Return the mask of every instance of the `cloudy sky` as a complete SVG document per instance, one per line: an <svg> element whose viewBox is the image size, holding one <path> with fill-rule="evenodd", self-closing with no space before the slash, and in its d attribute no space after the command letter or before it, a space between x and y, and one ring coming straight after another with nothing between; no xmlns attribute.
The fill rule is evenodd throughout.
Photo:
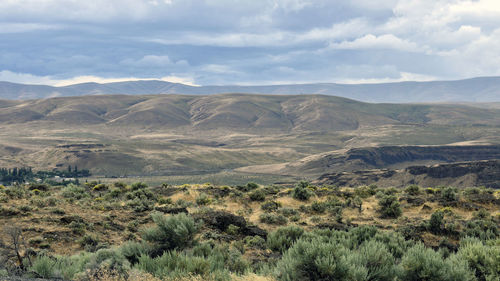
<svg viewBox="0 0 500 281"><path fill-rule="evenodd" d="M244 85L290 83L331 82L352 83L414 80L423 81L500 75L500 0L494 0L221 0L0 0L0 80L25 83L61 85L90 81L102 82L132 79L155 79L199 85L240 84Z"/></svg>

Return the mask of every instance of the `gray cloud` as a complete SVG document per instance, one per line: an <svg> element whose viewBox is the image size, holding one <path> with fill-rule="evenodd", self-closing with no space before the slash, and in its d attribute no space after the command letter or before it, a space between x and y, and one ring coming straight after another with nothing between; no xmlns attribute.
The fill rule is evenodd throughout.
<svg viewBox="0 0 500 281"><path fill-rule="evenodd" d="M267 84L283 82L336 82L453 79L475 76L500 75L500 5L497 0L440 0L432 1L410 0L355 1L303 0L105 0L98 1L56 0L0 1L0 79L22 82L38 81L52 83L63 80L83 81L82 76L89 79L144 78L164 78L201 84Z"/></svg>

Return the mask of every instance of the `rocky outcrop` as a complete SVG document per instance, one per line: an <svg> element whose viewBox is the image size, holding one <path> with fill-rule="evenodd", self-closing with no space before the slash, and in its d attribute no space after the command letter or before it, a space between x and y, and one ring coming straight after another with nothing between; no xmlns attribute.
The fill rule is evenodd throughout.
<svg viewBox="0 0 500 281"><path fill-rule="evenodd" d="M494 188L500 188L500 160L488 160L484 161L475 161L454 163L440 164L429 166L411 166L404 169L396 170L382 169L366 170L351 172L332 173L324 174L315 181L316 184L325 185L350 186L356 186L374 184L381 186L405 186L411 184L417 184L423 186L430 186L447 185L459 187L476 186L484 186Z"/></svg>

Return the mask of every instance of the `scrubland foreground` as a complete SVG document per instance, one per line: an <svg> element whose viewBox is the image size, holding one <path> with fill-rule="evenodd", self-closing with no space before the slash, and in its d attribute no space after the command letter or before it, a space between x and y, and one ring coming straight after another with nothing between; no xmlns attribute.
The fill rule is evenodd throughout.
<svg viewBox="0 0 500 281"><path fill-rule="evenodd" d="M89 182L82 185L52 186L40 184L0 186L0 280L11 280L15 277L76 280L500 280L500 194L499 190L476 187L465 188L408 186L404 188L380 188L374 185L345 188L330 186L312 186L307 182L299 182L294 186L261 186L252 182L242 186L216 186L211 184L172 186L167 184L151 187L139 182L134 184Z"/></svg>

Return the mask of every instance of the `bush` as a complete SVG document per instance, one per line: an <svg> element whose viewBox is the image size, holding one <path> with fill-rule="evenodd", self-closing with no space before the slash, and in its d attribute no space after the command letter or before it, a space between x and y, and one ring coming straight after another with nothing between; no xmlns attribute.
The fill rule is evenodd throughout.
<svg viewBox="0 0 500 281"><path fill-rule="evenodd" d="M402 273L402 280L417 281L423 280L436 281L444 280L445 281L474 280L474 277L472 273L468 268L466 263L455 258L444 259L439 253L431 249L427 248L422 244L418 244L409 249L407 253L403 257L401 261Z"/></svg>
<svg viewBox="0 0 500 281"><path fill-rule="evenodd" d="M283 253L286 250L292 246L294 242L298 240L304 233L304 231L301 227L295 226L288 226L284 227L281 227L274 231L269 234L267 238L267 242L268 248L274 251L278 251Z"/></svg>
<svg viewBox="0 0 500 281"><path fill-rule="evenodd" d="M378 203L382 217L389 218L395 218L399 217L402 213L402 211L400 207L400 203L397 201L397 197L393 195L382 195L380 198Z"/></svg>
<svg viewBox="0 0 500 281"><path fill-rule="evenodd" d="M262 189L257 189L250 193L249 196L250 200L255 201L264 201L266 197L266 192Z"/></svg>
<svg viewBox="0 0 500 281"><path fill-rule="evenodd" d="M266 212L270 212L278 210L281 206L281 203L274 201L267 201L261 204L261 209Z"/></svg>
<svg viewBox="0 0 500 281"><path fill-rule="evenodd" d="M56 264L56 260L53 259L47 256L40 256L34 261L32 266L30 269L37 277L47 279L55 277L54 270L54 268Z"/></svg>
<svg viewBox="0 0 500 281"><path fill-rule="evenodd" d="M106 191L110 188L109 187L107 184L101 183L102 184L98 184L93 187L92 190L93 191L99 192Z"/></svg>
<svg viewBox="0 0 500 281"><path fill-rule="evenodd" d="M270 214L268 214L264 213L266 214L261 214L259 217L260 222L268 224L281 225L283 225L287 223L288 221L288 219L282 215Z"/></svg>
<svg viewBox="0 0 500 281"><path fill-rule="evenodd" d="M120 253L133 265L137 264L139 260L139 258L143 255L149 255L151 251L151 247L146 243L142 242L134 242L130 241L125 243L120 247Z"/></svg>
<svg viewBox="0 0 500 281"><path fill-rule="evenodd" d="M299 211L295 209L286 207L282 208L280 208L276 211L279 213L287 217L296 216L300 215L299 214Z"/></svg>
<svg viewBox="0 0 500 281"><path fill-rule="evenodd" d="M368 198L376 194L376 192L377 186L371 185L369 186L361 186L354 189L354 193L355 195L360 197L361 198Z"/></svg>
<svg viewBox="0 0 500 281"><path fill-rule="evenodd" d="M457 253L457 256L466 261L470 269L475 272L476 280L500 280L500 241L496 241L497 243L493 245L485 245L481 240L470 238L468 238L463 240Z"/></svg>
<svg viewBox="0 0 500 281"><path fill-rule="evenodd" d="M384 243L372 240L370 240L362 244L359 250L347 257L349 259L351 264L357 265L358 271L358 276L362 276L362 280L385 280L387 281L394 280L397 275L397 269L393 255L389 251Z"/></svg>
<svg viewBox="0 0 500 281"><path fill-rule="evenodd" d="M166 252L161 256L154 258L146 256L141 256L136 268L152 274L157 277L169 280L175 279L175 280L188 276L199 275L203 278L199 280L230 280L229 272L241 274L247 271L249 267L248 263L242 257L238 250L230 250L226 247L217 246L213 247L207 243L203 243L193 249L192 254L173 251Z"/></svg>
<svg viewBox="0 0 500 281"><path fill-rule="evenodd" d="M191 245L195 235L199 229L199 225L195 222L193 218L183 213L167 217L160 213L155 213L151 215L156 226L147 229L142 232L142 238L146 241L152 244L153 251L153 255L157 256L168 250L178 249L182 249Z"/></svg>
<svg viewBox="0 0 500 281"><path fill-rule="evenodd" d="M347 261L345 257L349 255L349 250L339 244L332 241L325 241L319 238L311 239L300 239L295 242L291 248L284 253L282 259L277 263L276 268L275 275L277 279L285 281L306 280L362 280L361 276L357 276L358 270Z"/></svg>
<svg viewBox="0 0 500 281"><path fill-rule="evenodd" d="M131 185L131 188L133 191L138 190L144 189L148 188L148 185L142 182L136 182Z"/></svg>
<svg viewBox="0 0 500 281"><path fill-rule="evenodd" d="M255 248L261 249L265 249L266 247L266 240L263 238L259 236L254 236L250 237L246 237L245 239L245 243L249 246Z"/></svg>
<svg viewBox="0 0 500 281"><path fill-rule="evenodd" d="M316 201L311 204L311 210L316 213L323 213L325 212L327 208L327 204L323 202Z"/></svg>
<svg viewBox="0 0 500 281"><path fill-rule="evenodd" d="M451 202L457 201L459 196L458 197L458 192L456 188L448 187L447 187L442 190L441 197L444 201Z"/></svg>
<svg viewBox="0 0 500 281"><path fill-rule="evenodd" d="M298 200L305 201L309 200L310 197L314 195L314 194L309 188L308 190L309 184L309 183L305 181L302 181L297 184L292 193L293 198L297 199Z"/></svg>
<svg viewBox="0 0 500 281"><path fill-rule="evenodd" d="M414 196L420 194L420 187L417 185L410 185L405 188L405 192L409 194L409 195L413 195Z"/></svg>
<svg viewBox="0 0 500 281"><path fill-rule="evenodd" d="M259 188L259 185L255 183L251 182L248 183L244 186L238 186L236 187L239 191L246 192Z"/></svg>
<svg viewBox="0 0 500 281"><path fill-rule="evenodd" d="M210 198L206 193L201 193L196 199L196 204L201 206L203 205L207 205L211 203L211 199Z"/></svg>
<svg viewBox="0 0 500 281"><path fill-rule="evenodd" d="M444 213L441 211L437 211L432 214L430 219L429 222L429 229L432 233L437 234L441 233L442 229L443 221L444 217Z"/></svg>
<svg viewBox="0 0 500 281"><path fill-rule="evenodd" d="M78 200L89 196L89 195L84 187L79 186L71 184L69 184L62 189L62 196L65 198L72 198Z"/></svg>

